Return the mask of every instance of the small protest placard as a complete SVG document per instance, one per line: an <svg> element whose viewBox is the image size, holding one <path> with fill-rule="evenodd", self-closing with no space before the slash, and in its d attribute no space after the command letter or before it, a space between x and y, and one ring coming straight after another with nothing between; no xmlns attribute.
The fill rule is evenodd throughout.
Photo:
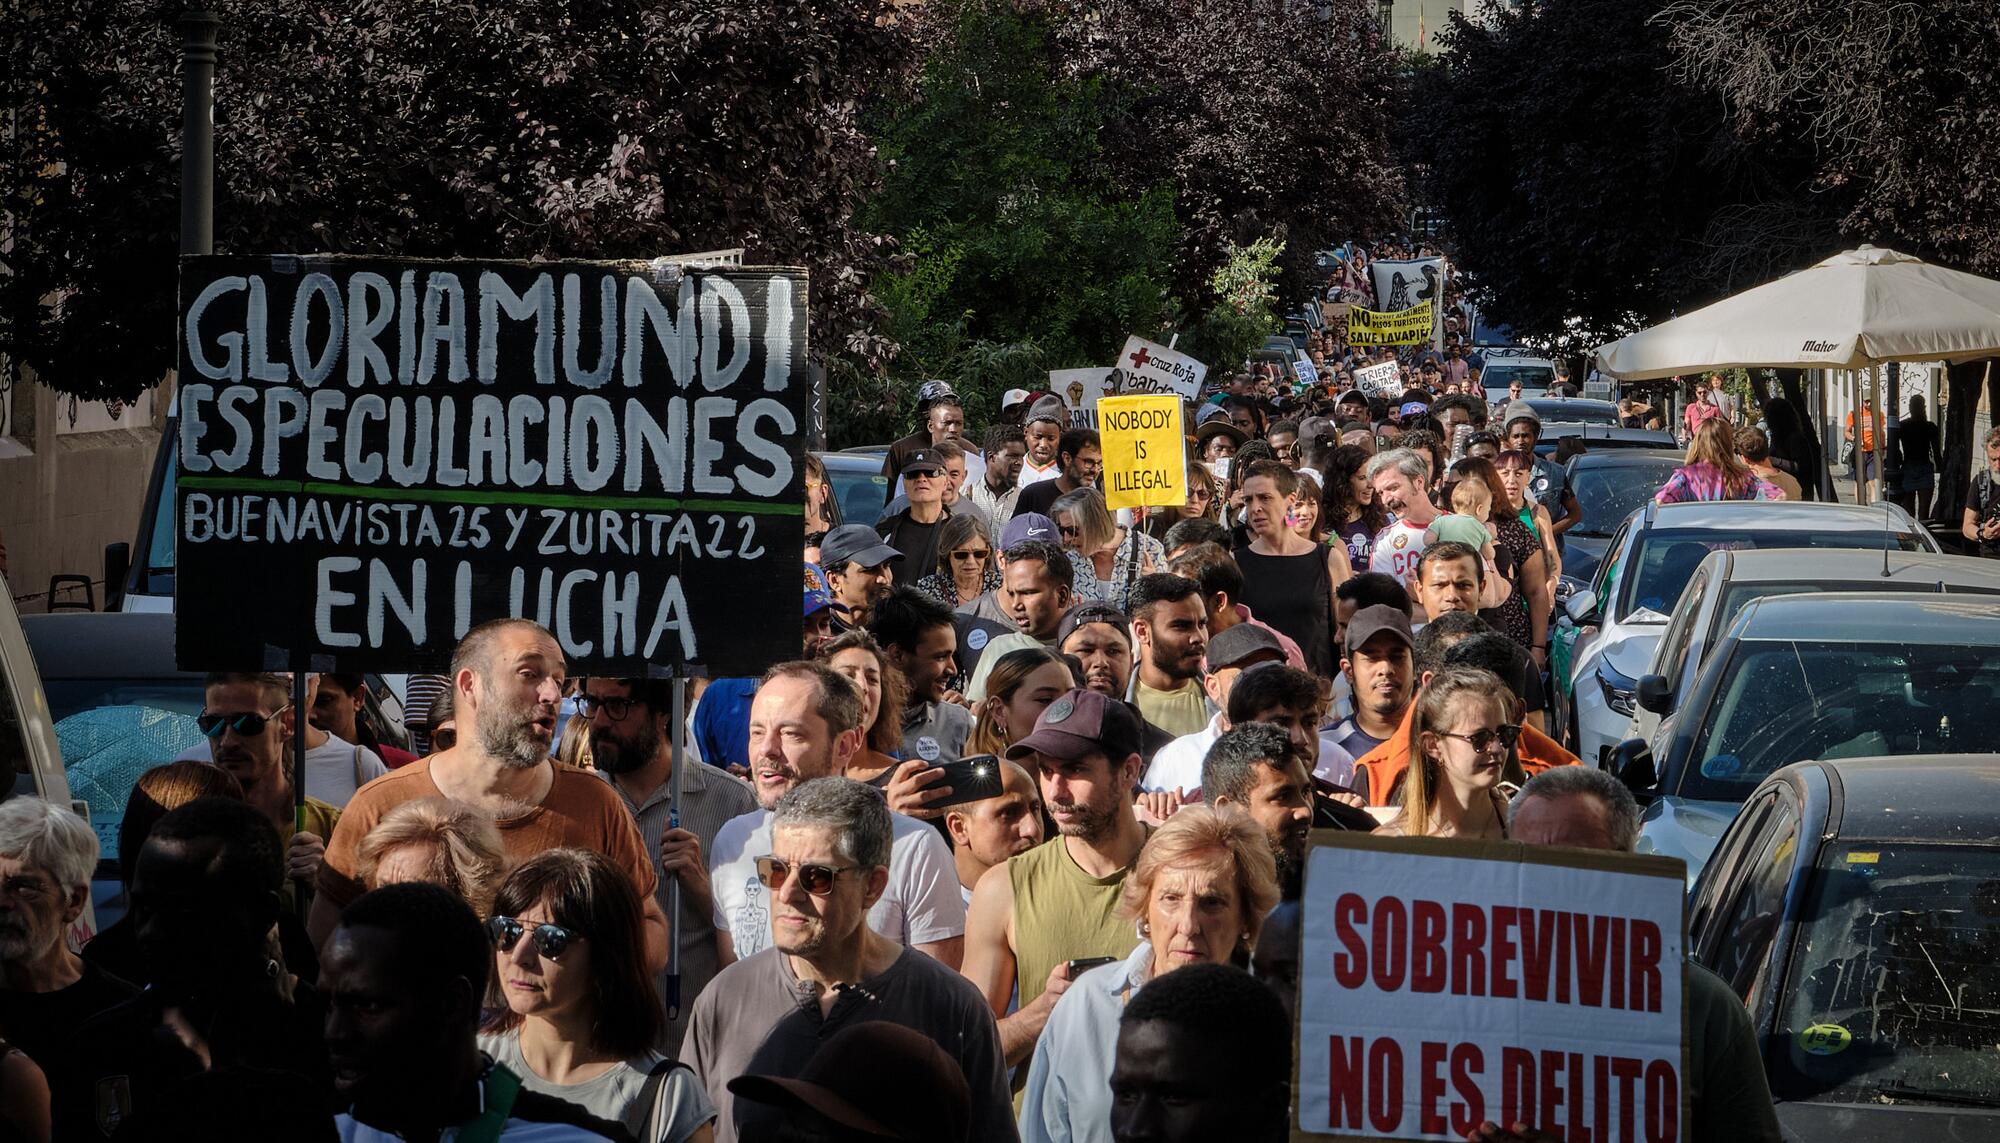
<svg viewBox="0 0 2000 1143"><path fill-rule="evenodd" d="M1372 311L1355 307L1349 311L1346 337L1350 345L1414 345L1431 339L1436 315L1433 303L1426 301L1400 311Z"/></svg>
<svg viewBox="0 0 2000 1143"><path fill-rule="evenodd" d="M553 631L574 673L746 675L797 653L799 630L776 617L796 615L803 522L802 442L810 426L805 273L794 268L682 267L664 263L437 261L340 256L183 258L180 285L177 661L185 669L254 669L303 662L320 671L402 670L441 666L469 627L497 617L530 617Z"/></svg>
<svg viewBox="0 0 2000 1143"><path fill-rule="evenodd" d="M1316 367L1308 356L1301 354L1296 359L1294 363L1295 370L1300 384L1307 387L1317 386L1321 381Z"/></svg>
<svg viewBox="0 0 2000 1143"><path fill-rule="evenodd" d="M1170 394L1153 395L1108 397L1098 403L1106 505L1112 509L1146 506L1180 506L1187 500L1186 444L1182 429L1182 399Z"/></svg>
<svg viewBox="0 0 2000 1143"><path fill-rule="evenodd" d="M1096 367L1055 370L1049 371L1049 391L1057 395L1069 406L1072 427L1097 429L1097 402L1105 396L1118 395L1114 387L1122 373L1115 369Z"/></svg>
<svg viewBox="0 0 2000 1143"><path fill-rule="evenodd" d="M1397 396L1403 390L1399 365L1396 361L1387 361L1359 368L1353 371L1357 386L1365 393L1389 397Z"/></svg>
<svg viewBox="0 0 2000 1143"><path fill-rule="evenodd" d="M1130 336L1113 367L1124 376L1114 381L1115 394L1146 393L1173 393L1187 400L1198 400L1207 368L1205 364L1184 353L1135 336Z"/></svg>
<svg viewBox="0 0 2000 1143"><path fill-rule="evenodd" d="M1423 838L1379 838L1329 832L1314 833L1304 887L1298 1011L1297 1138L1461 1140L1482 1121L1528 1123L1559 1138L1659 1142L1681 1139L1686 1109L1684 1005L1684 866L1660 857Z"/></svg>

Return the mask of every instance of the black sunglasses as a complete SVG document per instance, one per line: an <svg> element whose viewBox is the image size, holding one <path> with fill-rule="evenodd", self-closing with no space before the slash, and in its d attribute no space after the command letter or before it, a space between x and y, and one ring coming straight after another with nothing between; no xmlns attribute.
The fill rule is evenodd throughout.
<svg viewBox="0 0 2000 1143"><path fill-rule="evenodd" d="M252 736L262 733L269 723L291 707L288 703L267 716L255 713L245 713L233 715L225 715L204 713L197 716L196 723L202 734L210 738L219 738L225 730L233 730L241 736Z"/></svg>
<svg viewBox="0 0 2000 1143"><path fill-rule="evenodd" d="M601 697L584 694L577 697L577 710L587 718L593 717L601 709L613 723L622 721L641 700L628 697Z"/></svg>
<svg viewBox="0 0 2000 1143"><path fill-rule="evenodd" d="M767 889L776 892L785 884L791 872L796 869L802 886L810 895L824 897L831 893L835 880L839 874L856 870L858 866L835 867L817 864L795 864L768 855L754 859L758 878Z"/></svg>
<svg viewBox="0 0 2000 1143"><path fill-rule="evenodd" d="M504 916L494 916L487 923L488 935L501 953L512 953L524 933L529 933L540 956L553 961L559 959L572 942L582 939L582 935L562 926L546 922L534 925L531 929L516 919Z"/></svg>
<svg viewBox="0 0 2000 1143"><path fill-rule="evenodd" d="M1443 736L1459 739L1468 743L1477 752L1486 752L1497 742L1506 749L1513 749L1522 732L1522 726L1504 723L1495 730L1482 729L1469 735L1443 731Z"/></svg>

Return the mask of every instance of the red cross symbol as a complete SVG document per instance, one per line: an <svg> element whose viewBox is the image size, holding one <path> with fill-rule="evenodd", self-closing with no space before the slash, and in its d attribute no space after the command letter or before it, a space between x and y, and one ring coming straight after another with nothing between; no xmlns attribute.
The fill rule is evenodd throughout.
<svg viewBox="0 0 2000 1143"><path fill-rule="evenodd" d="M1149 352L1143 345L1140 350L1130 356L1130 360L1133 362L1135 370L1143 368L1146 363L1151 360Z"/></svg>

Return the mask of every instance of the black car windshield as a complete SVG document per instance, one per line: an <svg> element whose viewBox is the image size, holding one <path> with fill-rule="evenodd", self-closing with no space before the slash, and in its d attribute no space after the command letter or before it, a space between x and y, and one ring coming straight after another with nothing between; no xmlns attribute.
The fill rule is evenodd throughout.
<svg viewBox="0 0 2000 1143"><path fill-rule="evenodd" d="M1530 400L1529 404L1547 424L1580 424L1602 426L1615 426L1620 424L1615 405L1563 400L1537 401Z"/></svg>
<svg viewBox="0 0 2000 1143"><path fill-rule="evenodd" d="M1550 365L1506 364L1493 364L1489 363L1481 373L1481 386L1490 390L1497 389L1504 393L1516 380L1523 385L1523 396L1541 396L1554 381L1554 370Z"/></svg>
<svg viewBox="0 0 2000 1143"><path fill-rule="evenodd" d="M880 460L870 457L866 467L841 460L828 459L828 472L844 522L873 525L888 500L888 481L880 473Z"/></svg>
<svg viewBox="0 0 2000 1143"><path fill-rule="evenodd" d="M1678 461L1662 458L1656 462L1628 464L1589 464L1579 461L1572 472L1572 485L1582 512L1580 519L1569 531L1570 535L1609 536L1626 516L1652 498L1678 465Z"/></svg>
<svg viewBox="0 0 2000 1143"><path fill-rule="evenodd" d="M1994 1014L2000 1002L2000 850L1978 846L1931 846L1839 839L1829 844L1812 878L1792 954L1769 1063L1772 1092L1779 1099L1846 1103L2000 1106L2000 1039L1994 1035Z"/></svg>
<svg viewBox="0 0 2000 1143"><path fill-rule="evenodd" d="M2000 705L2000 659L1990 647L1745 639L1732 652L1705 713L1677 792L1691 799L1740 802L1770 773L1795 761L1869 756L2000 751L2000 720L1991 715Z"/></svg>
<svg viewBox="0 0 2000 1143"><path fill-rule="evenodd" d="M78 679L44 679L44 691L50 707L72 797L88 803L91 822L101 844L101 862L114 863L118 856L117 830L134 784L144 771L172 760L204 740L195 722L205 700L201 678Z"/></svg>
<svg viewBox="0 0 2000 1143"><path fill-rule="evenodd" d="M1719 527L1650 529L1639 537L1629 566L1621 578L1617 617L1623 620L1642 607L1668 615L1703 558L1714 551L1768 548L1881 548L1885 533L1865 531L1747 530ZM1916 533L1898 532L1891 537L1897 549L1905 551L1929 551Z"/></svg>

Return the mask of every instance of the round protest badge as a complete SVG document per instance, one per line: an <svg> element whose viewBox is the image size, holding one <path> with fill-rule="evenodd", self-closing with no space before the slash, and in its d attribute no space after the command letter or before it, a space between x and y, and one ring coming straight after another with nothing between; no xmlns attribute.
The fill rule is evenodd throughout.
<svg viewBox="0 0 2000 1143"><path fill-rule="evenodd" d="M1058 699L1047 708L1042 716L1041 721L1048 724L1057 724L1069 718L1074 714L1076 705L1074 699L1067 697Z"/></svg>
<svg viewBox="0 0 2000 1143"><path fill-rule="evenodd" d="M916 742L915 751L920 758L927 762L935 762L941 754L941 747L937 740L930 736L920 736Z"/></svg>
<svg viewBox="0 0 2000 1143"><path fill-rule="evenodd" d="M1837 1054L1848 1048L1852 1042L1853 1036L1843 1025L1821 1023L1812 1025L1796 1034L1795 1042L1801 1051L1814 1056L1829 1056Z"/></svg>
<svg viewBox="0 0 2000 1143"><path fill-rule="evenodd" d="M966 641L968 649L975 651L980 651L989 643L990 635L986 630L976 628L967 633Z"/></svg>

